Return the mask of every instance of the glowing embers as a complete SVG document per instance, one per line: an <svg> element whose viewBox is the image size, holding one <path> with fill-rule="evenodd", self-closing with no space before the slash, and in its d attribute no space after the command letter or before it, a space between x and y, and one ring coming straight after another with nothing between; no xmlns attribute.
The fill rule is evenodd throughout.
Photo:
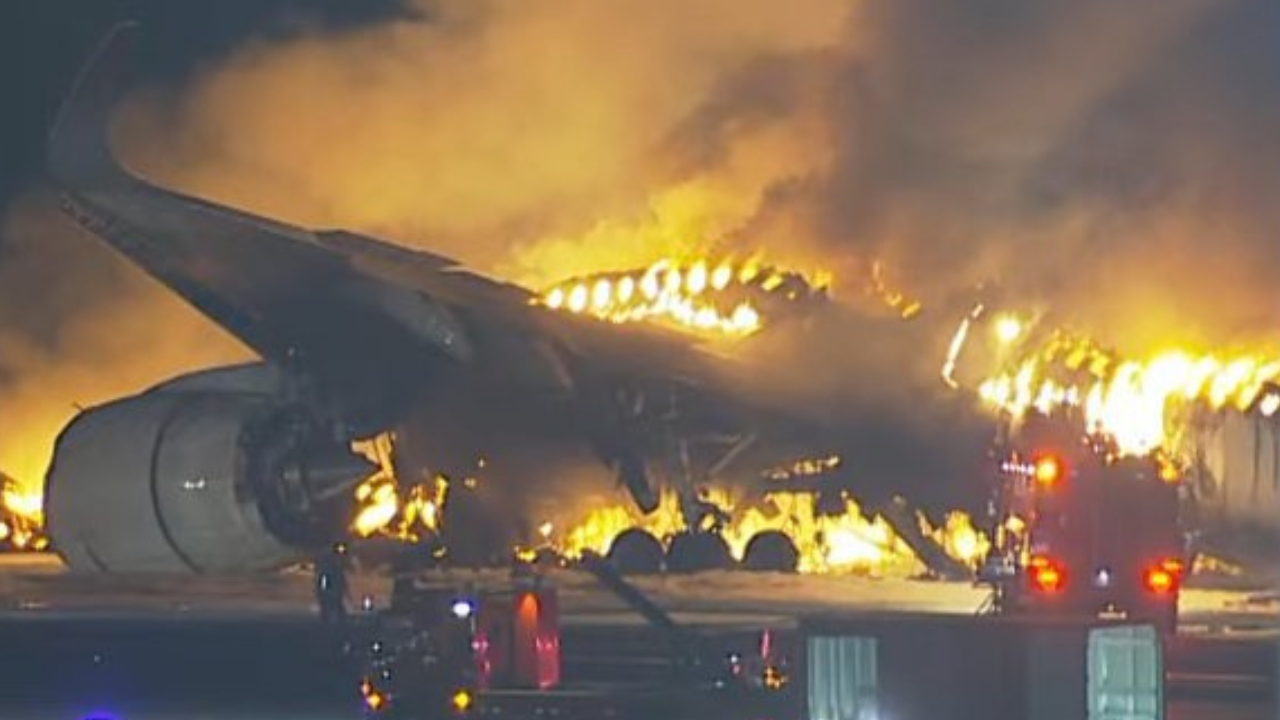
<svg viewBox="0 0 1280 720"><path fill-rule="evenodd" d="M698 260L684 263L664 258L642 271L603 273L562 283L548 290L538 302L552 309L581 314L616 323L653 321L709 335L740 337L752 334L762 328L763 318L758 302L766 296L792 301L805 298L821 290L797 273L778 270L762 266L756 261L743 262Z"/></svg>

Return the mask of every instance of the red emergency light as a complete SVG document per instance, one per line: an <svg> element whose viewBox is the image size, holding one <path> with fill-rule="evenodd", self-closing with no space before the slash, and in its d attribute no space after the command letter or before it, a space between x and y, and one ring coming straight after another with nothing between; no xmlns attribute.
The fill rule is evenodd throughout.
<svg viewBox="0 0 1280 720"><path fill-rule="evenodd" d="M1184 566L1181 560L1173 559L1166 559L1148 568L1144 573L1144 585L1152 592L1156 594L1167 594L1178 590L1181 582Z"/></svg>
<svg viewBox="0 0 1280 720"><path fill-rule="evenodd" d="M1030 580L1035 589L1045 593L1057 593L1065 587L1066 581L1066 573L1065 566L1059 561L1048 556L1039 555L1031 557L1030 568Z"/></svg>
<svg viewBox="0 0 1280 720"><path fill-rule="evenodd" d="M1062 462L1056 455L1046 454L1036 458L1033 469L1033 476L1040 485L1050 487L1058 483L1064 475L1064 466Z"/></svg>
<svg viewBox="0 0 1280 720"><path fill-rule="evenodd" d="M479 605L477 630L473 643L477 664L478 684L479 688L506 687L548 689L559 684L561 664L560 626L557 595L554 588L548 586L530 590L521 590L511 594L494 594Z"/></svg>

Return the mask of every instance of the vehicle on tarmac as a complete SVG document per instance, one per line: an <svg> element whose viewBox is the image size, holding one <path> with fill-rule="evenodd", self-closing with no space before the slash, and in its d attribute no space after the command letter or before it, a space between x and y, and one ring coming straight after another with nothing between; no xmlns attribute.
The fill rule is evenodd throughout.
<svg viewBox="0 0 1280 720"><path fill-rule="evenodd" d="M994 608L1002 613L1119 614L1150 620L1170 632L1176 629L1178 597L1188 566L1186 539L1180 523L1180 475L1156 453L1140 457L1122 457L1104 436L1072 434L1067 421L1043 417L1033 420L999 462L991 507L993 549L979 576L994 587Z"/></svg>

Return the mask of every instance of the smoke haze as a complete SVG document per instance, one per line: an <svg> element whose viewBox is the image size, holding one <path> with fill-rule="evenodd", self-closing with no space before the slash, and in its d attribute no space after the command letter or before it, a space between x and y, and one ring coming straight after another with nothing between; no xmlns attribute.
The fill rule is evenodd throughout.
<svg viewBox="0 0 1280 720"><path fill-rule="evenodd" d="M825 267L856 287L871 260L884 260L896 282L936 302L983 282L996 282L1020 300L1042 302L1115 342L1142 350L1153 343L1257 340L1276 318L1264 268L1280 255L1275 228L1280 227L1280 92L1276 84L1275 13L1265 2L1192 0L1120 5L1104 0L964 3L810 0L797 4L562 0L549 4L497 0L481 3L418 0L400 19L342 33L311 34L280 42L255 41L202 75L179 96L153 97L135 107L125 135L128 156L150 174L203 194L309 224L354 226L456 256L482 269L531 283L708 248L766 255L804 268Z"/></svg>

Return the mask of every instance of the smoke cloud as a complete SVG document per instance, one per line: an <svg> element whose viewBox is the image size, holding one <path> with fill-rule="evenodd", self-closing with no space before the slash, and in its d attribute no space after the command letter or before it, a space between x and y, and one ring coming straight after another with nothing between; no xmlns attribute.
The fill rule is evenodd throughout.
<svg viewBox="0 0 1280 720"><path fill-rule="evenodd" d="M353 226L447 253L487 271L534 283L695 250L759 252L802 268L827 267L853 292L874 259L885 262L894 281L935 304L983 283L997 283L1020 302L1043 304L1132 351L1174 341L1204 344L1260 339L1276 319L1264 268L1280 258L1280 144L1274 138L1280 103L1273 70L1275 13L1264 1L1187 0L1120 5L1104 0L963 3L807 0L798 5L720 0L531 3L503 0L475 3L417 0L398 20L345 32L250 43L175 98L150 98L135 107L125 135L129 156L148 173L197 192L309 224Z"/></svg>

